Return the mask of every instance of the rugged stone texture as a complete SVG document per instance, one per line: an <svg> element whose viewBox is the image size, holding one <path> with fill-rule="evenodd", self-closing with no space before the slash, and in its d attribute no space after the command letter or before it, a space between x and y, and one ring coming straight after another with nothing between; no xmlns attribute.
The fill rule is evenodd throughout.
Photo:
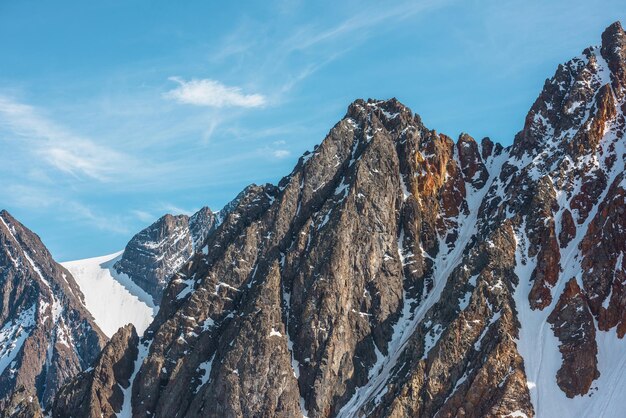
<svg viewBox="0 0 626 418"><path fill-rule="evenodd" d="M554 309L548 318L553 327L555 334L561 342L559 349L563 357L563 363L557 374L557 382L569 398L589 392L593 380L599 377L599 372L597 368L597 356L596 332L593 317L590 312L583 294L575 279L571 279L567 284Z"/></svg>
<svg viewBox="0 0 626 418"><path fill-rule="evenodd" d="M200 251L208 235L215 229L218 219L214 213L208 208L204 207L192 216L181 215L175 216L167 214L148 227L138 233L130 240L125 249L122 257L114 266L116 271L127 275L144 290L152 296L155 304L159 305L163 291L172 275L190 258L195 251Z"/></svg>
<svg viewBox="0 0 626 418"><path fill-rule="evenodd" d="M612 73L611 84L614 94L622 101L626 92L626 36L623 28L620 22L615 22L605 30L602 36L602 47L601 52L603 57L605 58ZM621 111L625 111L624 106Z"/></svg>
<svg viewBox="0 0 626 418"><path fill-rule="evenodd" d="M529 294L529 301L532 309L543 309L552 303L552 296L550 290L557 282L560 271L560 251L556 236L555 225L551 215L559 208L556 202L556 194L552 184L547 177L542 177L538 182L531 197L530 206L533 210L526 218L528 229L535 232L529 236L534 245L530 250L529 256L536 256L536 267L531 277L533 286ZM536 255L533 248L538 248Z"/></svg>
<svg viewBox="0 0 626 418"><path fill-rule="evenodd" d="M45 406L50 404L57 390L70 378L89 366L99 353L106 339L83 305L83 295L70 273L54 261L40 239L16 220L7 211L0 211L0 357L4 366L0 371L0 399L7 399L15 389L22 387Z"/></svg>
<svg viewBox="0 0 626 418"><path fill-rule="evenodd" d="M32 393L22 386L14 391L9 399L0 403L0 418L43 418L44 415L38 402L37 396Z"/></svg>
<svg viewBox="0 0 626 418"><path fill-rule="evenodd" d="M532 107L513 145L505 149L485 138L480 146L467 134L457 141L424 127L419 117L397 101L356 100L318 148L302 157L292 172L277 185L251 186L239 195L205 243L206 252L197 252L176 272L164 290L160 311L140 343L127 345L138 349L138 369L128 391L134 416L188 416L433 417L555 416L566 411L565 397L544 392L560 388L568 397L588 394L600 372L598 333L616 328L618 337L624 334L624 187L624 33L617 23L605 31L602 47L585 49L582 56L559 67ZM543 351L562 360L553 377L541 372ZM84 372L81 377L96 384L98 376ZM579 399L593 406L594 396ZM531 394L544 400L533 406Z"/></svg>
<svg viewBox="0 0 626 418"><path fill-rule="evenodd" d="M215 213L207 207L203 207L189 218L189 228L192 241L192 248L196 251L200 251L208 236L217 226L220 222L220 218L224 214L219 212Z"/></svg>
<svg viewBox="0 0 626 418"><path fill-rule="evenodd" d="M419 301L440 293L432 270L437 261L461 257L477 215L479 200L470 207L466 195L483 190L503 151L485 141L485 160L474 140L464 135L457 146L450 138L425 129L418 117L395 100L385 101L358 101L351 105L345 118L333 128L324 142L312 153L302 158L292 173L276 186L249 187L217 230L207 238L207 254L197 253L173 278L165 292L159 314L145 336L148 351L132 387L134 415L295 416L304 409L313 416L336 415L359 387L367 385L379 357L386 355L410 356L393 345L394 325L418 326ZM476 306L476 315L489 312L495 319L475 327L475 340L487 326L495 329L500 313L492 312L484 296ZM432 320L431 328L415 333L415 349L423 352L427 332L438 328ZM519 369L521 361L508 339L509 361ZM438 403L422 397L423 408L434 411ZM453 319L451 315L436 319L441 329ZM411 374L399 377L398 387L403 388ZM504 378L504 374L489 375L487 381ZM510 384L498 396L509 396ZM495 406L499 397L491 394Z"/></svg>
<svg viewBox="0 0 626 418"><path fill-rule="evenodd" d="M102 418L100 417L112 418L122 411L124 400L123 390L129 388L134 365L138 355L138 349L139 339L134 327L130 323L118 331L105 346L102 352L92 367L76 376L72 381L60 389L57 396L52 409L52 417L61 418L73 416L79 417Z"/></svg>
<svg viewBox="0 0 626 418"><path fill-rule="evenodd" d="M559 237L560 248L566 248L571 241L576 235L576 228L571 212L566 208L561 215L561 223Z"/></svg>
<svg viewBox="0 0 626 418"><path fill-rule="evenodd" d="M491 155L492 150L490 149L492 146L485 142L485 153L487 157L481 155L478 145L473 138L466 134L462 134L456 144L460 166L463 173L463 177L470 180L469 181L475 188L482 189L489 178L489 173L483 161Z"/></svg>
<svg viewBox="0 0 626 418"><path fill-rule="evenodd" d="M607 330L620 324L624 313L621 295L623 268L620 258L624 225L622 180L624 168L624 96L617 93L624 86L617 69L624 65L623 44L624 34L620 24L610 26L604 34L602 47L586 49L582 57L573 60L558 69L554 77L547 81L542 93L529 113L524 130L518 135L511 149L512 158L504 165L502 173L492 188L499 205L491 205L487 227L510 217L515 225L519 259L524 259L525 266L532 266L530 277L520 276L520 280L530 279L531 289L529 293L530 308L546 311L544 319L553 325L551 331L558 339L562 363L555 377L559 387L570 397L587 394L599 375L597 356L598 350L596 321L600 330ZM541 341L543 330L535 331L536 341ZM617 334L621 339L623 332L618 326ZM614 289L617 295L614 299L610 294Z"/></svg>
<svg viewBox="0 0 626 418"><path fill-rule="evenodd" d="M617 326L618 337L622 338L626 332L626 280L624 254L626 250L626 211L625 205L626 199L626 193L623 182L624 176L621 172L613 182L605 198L599 206L597 214L591 222L584 238L581 243L581 249L584 257L581 263L583 271L582 282L591 312L598 318L598 328L604 331Z"/></svg>
<svg viewBox="0 0 626 418"><path fill-rule="evenodd" d="M359 416L440 416L449 417L464 416L475 417L507 415L513 411L522 411L530 416L532 411L523 368L523 361L510 337L518 331L512 306L510 280L515 265L514 234L510 223L505 223L484 242L472 248L454 270L439 299L425 316L422 324L411 338L403 356L403 367L388 381L381 401L371 400L362 407ZM421 359L411 366L411 358Z"/></svg>

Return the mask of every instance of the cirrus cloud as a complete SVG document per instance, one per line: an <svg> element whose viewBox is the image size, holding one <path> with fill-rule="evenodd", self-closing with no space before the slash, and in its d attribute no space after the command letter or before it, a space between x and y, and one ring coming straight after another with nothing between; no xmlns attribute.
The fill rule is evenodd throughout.
<svg viewBox="0 0 626 418"><path fill-rule="evenodd" d="M289 150L283 149L276 149L278 150L274 150L272 154L275 158L280 159L288 157L291 154Z"/></svg>
<svg viewBox="0 0 626 418"><path fill-rule="evenodd" d="M32 106L0 94L0 130L5 136L0 138L0 143L9 141L9 138L20 138L28 154L37 156L39 160L45 162L60 171L79 177L84 176L104 182L124 177L119 174L128 172L128 168L145 166L137 160L124 153L107 146L100 144L93 139L77 135L41 114L39 110ZM29 159L23 165L32 166L36 163Z"/></svg>
<svg viewBox="0 0 626 418"><path fill-rule="evenodd" d="M165 98L176 101L180 103L193 105L219 108L228 107L243 107L247 108L260 107L265 105L267 101L264 95L258 94L243 94L241 87L235 87L227 86L215 80L209 79L192 79L187 81L179 77L171 77L168 79L179 84L178 87L169 91L164 94Z"/></svg>

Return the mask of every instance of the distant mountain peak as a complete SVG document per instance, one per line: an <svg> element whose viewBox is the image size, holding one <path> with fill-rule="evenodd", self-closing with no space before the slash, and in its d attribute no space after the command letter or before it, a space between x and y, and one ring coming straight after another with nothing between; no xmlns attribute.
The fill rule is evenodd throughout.
<svg viewBox="0 0 626 418"><path fill-rule="evenodd" d="M115 264L114 268L117 272L128 275L131 279L152 296L155 304L159 305L163 290L171 276L175 272L197 251L216 224L216 215L206 207L201 209L192 216L166 214L149 226L138 233L130 240L125 249L122 258Z"/></svg>

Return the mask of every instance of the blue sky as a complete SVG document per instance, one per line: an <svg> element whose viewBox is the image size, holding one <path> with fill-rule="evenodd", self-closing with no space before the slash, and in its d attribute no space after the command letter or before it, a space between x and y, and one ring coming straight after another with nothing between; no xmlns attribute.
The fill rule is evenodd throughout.
<svg viewBox="0 0 626 418"><path fill-rule="evenodd" d="M587 46L599 43L602 30L615 20L626 20L624 1L362 1L168 2L164 1L48 2L0 0L0 204L41 236L58 261L101 255L120 250L132 235L165 213L189 213L205 205L218 210L249 183L275 182L288 173L302 153L321 141L355 98L397 98L421 116L428 127L456 138L463 131L477 138L487 136L509 145L543 84L561 62L579 54Z"/></svg>

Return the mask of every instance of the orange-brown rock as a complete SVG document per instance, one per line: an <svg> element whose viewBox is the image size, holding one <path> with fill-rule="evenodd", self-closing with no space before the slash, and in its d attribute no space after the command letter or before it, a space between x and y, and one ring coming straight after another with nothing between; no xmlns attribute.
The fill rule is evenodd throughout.
<svg viewBox="0 0 626 418"><path fill-rule="evenodd" d="M575 219L577 224L583 224L585 220L588 216L601 193L607 186L607 182L606 175L601 171L597 171L593 173L584 173L583 182L580 188L580 192L573 197L570 203L570 207L575 213Z"/></svg>
<svg viewBox="0 0 626 418"><path fill-rule="evenodd" d="M593 316L589 310L586 300L574 277L567 284L548 320L552 325L555 334L560 341L559 349L563 358L563 363L557 372L556 379L559 386L569 397L586 394L589 390L593 381L599 377L599 372L597 368L597 352L596 333Z"/></svg>
<svg viewBox="0 0 626 418"><path fill-rule="evenodd" d="M159 312L140 346L145 355L133 383L130 402L135 416L247 416L374 417L439 416L452 417L553 416L574 410L563 395L545 392L544 354L561 356L563 363L552 378L568 398L586 394L606 365L597 359L596 320L621 332L624 228L623 157L624 114L610 116L610 99L599 94L610 75L599 48L590 48L557 69L530 110L525 125L512 146L504 150L484 140L481 152L468 136L461 137L462 146L422 125L421 119L397 101L356 100L315 151L302 157L292 172L277 184L249 187L208 241L208 253L197 253L168 283ZM619 59L623 31L608 37L617 44L601 47L607 61ZM599 124L590 139L584 131L603 117L608 134L600 137ZM595 395L578 398L576 405L600 407ZM489 174L482 186L481 162Z"/></svg>
<svg viewBox="0 0 626 418"><path fill-rule="evenodd" d="M588 152L595 150L605 133L607 120L608 121L616 116L615 101L610 84L606 84L600 88L595 100L592 116L587 123L584 129L579 132L571 143L571 152L575 155L583 155Z"/></svg>
<svg viewBox="0 0 626 418"><path fill-rule="evenodd" d="M623 173L615 179L604 200L600 205L596 215L590 224L587 232L581 243L581 250L583 257L581 264L583 270L582 279L591 310L598 319L598 327L603 331L617 326L620 338L624 336L626 329L626 293L624 288L626 284L624 252L626 252L626 210L624 204L626 200L626 192L622 185Z"/></svg>

